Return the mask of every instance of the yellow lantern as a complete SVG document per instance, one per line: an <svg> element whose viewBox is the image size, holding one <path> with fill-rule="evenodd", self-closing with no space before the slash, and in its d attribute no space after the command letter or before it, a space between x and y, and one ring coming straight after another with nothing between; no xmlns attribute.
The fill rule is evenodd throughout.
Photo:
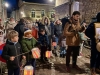
<svg viewBox="0 0 100 75"><path fill-rule="evenodd" d="M46 54L45 54L47 58L50 58L51 56L51 51L46 51Z"/></svg>
<svg viewBox="0 0 100 75"><path fill-rule="evenodd" d="M30 66L25 66L24 71L24 75L33 75L33 67L29 65Z"/></svg>

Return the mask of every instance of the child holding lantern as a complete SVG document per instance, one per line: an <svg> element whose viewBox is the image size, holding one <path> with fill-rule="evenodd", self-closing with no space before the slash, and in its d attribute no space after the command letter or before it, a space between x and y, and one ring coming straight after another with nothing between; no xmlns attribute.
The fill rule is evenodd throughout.
<svg viewBox="0 0 100 75"><path fill-rule="evenodd" d="M48 62L46 55L46 51L50 49L48 49L49 41L48 37L45 33L45 30L43 29L40 30L40 35L38 41L41 46L41 62L43 63Z"/></svg>
<svg viewBox="0 0 100 75"><path fill-rule="evenodd" d="M26 65L32 65L34 68L35 71L35 60L36 59L32 58L32 54L31 50L35 47L36 47L37 40L32 37L32 31L30 30L26 30L24 33L23 39L22 39L21 43L23 51L23 53L28 52L30 53L25 54L26 58ZM35 75L35 72L33 72L34 74L32 75Z"/></svg>

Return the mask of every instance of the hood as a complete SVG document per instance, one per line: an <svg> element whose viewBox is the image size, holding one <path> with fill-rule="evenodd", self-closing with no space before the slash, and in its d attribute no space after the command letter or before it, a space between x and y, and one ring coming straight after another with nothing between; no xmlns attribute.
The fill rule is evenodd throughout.
<svg viewBox="0 0 100 75"><path fill-rule="evenodd" d="M100 12L99 12L96 17L98 23L99 21L100 23Z"/></svg>

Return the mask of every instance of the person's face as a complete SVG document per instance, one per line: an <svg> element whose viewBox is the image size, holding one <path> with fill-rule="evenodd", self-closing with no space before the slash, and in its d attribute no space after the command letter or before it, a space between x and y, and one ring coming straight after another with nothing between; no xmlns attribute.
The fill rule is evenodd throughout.
<svg viewBox="0 0 100 75"><path fill-rule="evenodd" d="M29 34L25 36L28 38L32 38L32 34Z"/></svg>
<svg viewBox="0 0 100 75"><path fill-rule="evenodd" d="M17 36L13 37L15 38L11 38L11 41L14 42L18 42L19 37Z"/></svg>
<svg viewBox="0 0 100 75"><path fill-rule="evenodd" d="M41 32L42 35L46 34L45 33L45 31Z"/></svg>
<svg viewBox="0 0 100 75"><path fill-rule="evenodd" d="M59 24L60 24L60 21L58 19L56 23Z"/></svg>
<svg viewBox="0 0 100 75"><path fill-rule="evenodd" d="M11 17L10 21L14 21L13 17L12 19Z"/></svg>
<svg viewBox="0 0 100 75"><path fill-rule="evenodd" d="M80 17L80 15L76 14L77 15L73 15L73 19L76 21L78 21Z"/></svg>
<svg viewBox="0 0 100 75"><path fill-rule="evenodd" d="M46 18L44 22L45 22L46 25L48 22L48 20Z"/></svg>

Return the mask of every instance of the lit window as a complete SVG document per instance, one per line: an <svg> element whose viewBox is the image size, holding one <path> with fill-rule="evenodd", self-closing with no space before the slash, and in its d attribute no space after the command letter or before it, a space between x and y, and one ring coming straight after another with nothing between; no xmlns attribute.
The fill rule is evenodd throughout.
<svg viewBox="0 0 100 75"><path fill-rule="evenodd" d="M31 13L31 17L34 18L35 18L35 10L32 10Z"/></svg>
<svg viewBox="0 0 100 75"><path fill-rule="evenodd" d="M42 18L45 14L44 10L42 10L41 12L41 16Z"/></svg>

